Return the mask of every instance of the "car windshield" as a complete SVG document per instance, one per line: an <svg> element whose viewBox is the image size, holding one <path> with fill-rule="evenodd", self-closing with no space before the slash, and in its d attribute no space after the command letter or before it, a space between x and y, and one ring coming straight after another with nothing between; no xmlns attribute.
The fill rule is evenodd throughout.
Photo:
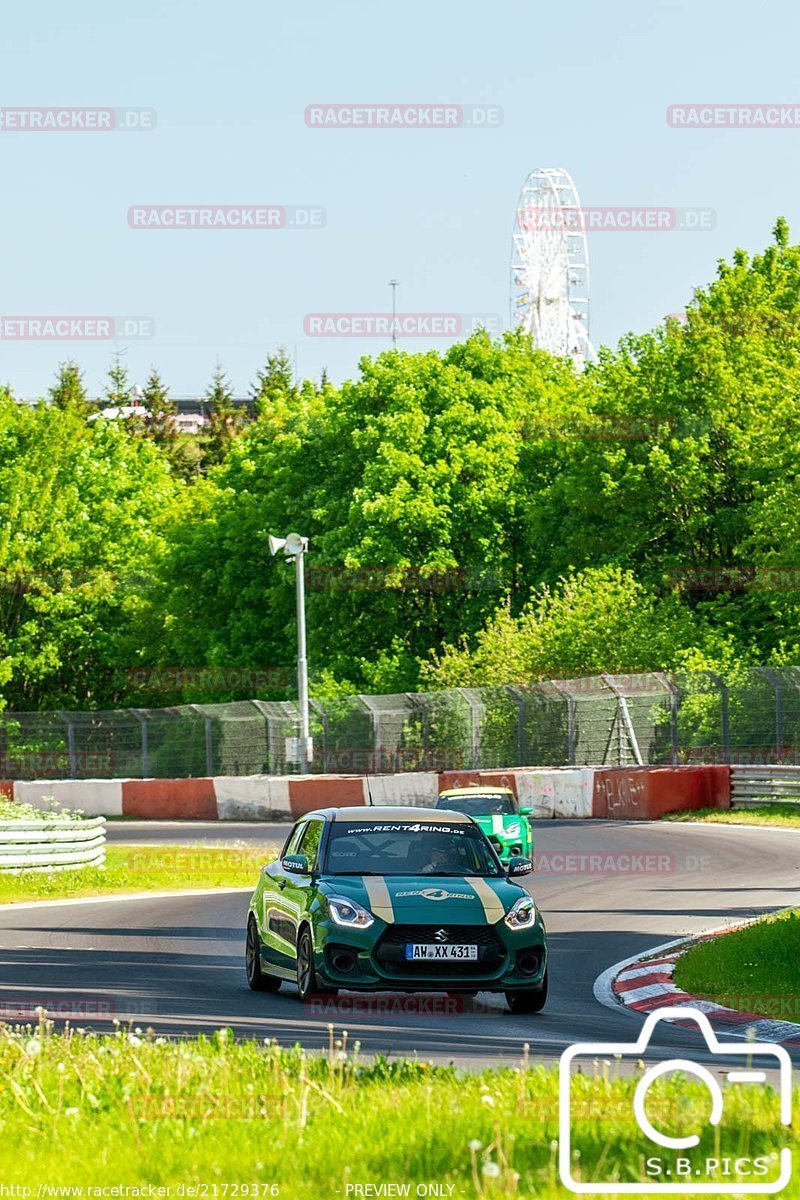
<svg viewBox="0 0 800 1200"><path fill-rule="evenodd" d="M462 813L473 817L498 814L511 815L516 813L513 797L505 794L473 794L448 797L439 797L436 805L437 809L445 809Z"/></svg>
<svg viewBox="0 0 800 1200"><path fill-rule="evenodd" d="M332 875L463 876L501 876L503 872L490 845L478 827L470 823L456 824L438 824L428 821L366 823L352 822L334 822L331 827L326 854L325 872Z"/></svg>

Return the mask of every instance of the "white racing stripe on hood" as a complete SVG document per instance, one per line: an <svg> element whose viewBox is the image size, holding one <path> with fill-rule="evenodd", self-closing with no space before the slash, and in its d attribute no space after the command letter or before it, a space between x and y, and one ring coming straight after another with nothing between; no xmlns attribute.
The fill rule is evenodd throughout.
<svg viewBox="0 0 800 1200"><path fill-rule="evenodd" d="M368 896L370 909L374 914L387 923L395 922L395 916L391 896L384 877L363 877L363 884Z"/></svg>
<svg viewBox="0 0 800 1200"><path fill-rule="evenodd" d="M492 833L496 835L503 835L504 831L504 822L502 814L492 814Z"/></svg>
<svg viewBox="0 0 800 1200"><path fill-rule="evenodd" d="M490 885L481 877L466 877L465 881L473 888L482 904L486 918L490 924L494 924L505 916L505 910L504 905Z"/></svg>

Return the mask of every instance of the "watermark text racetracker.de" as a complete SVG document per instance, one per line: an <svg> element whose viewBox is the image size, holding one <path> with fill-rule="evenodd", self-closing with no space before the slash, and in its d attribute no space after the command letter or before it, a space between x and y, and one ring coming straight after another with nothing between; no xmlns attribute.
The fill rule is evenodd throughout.
<svg viewBox="0 0 800 1200"><path fill-rule="evenodd" d="M156 110L152 108L127 108L102 106L94 107L0 107L0 131L16 133L45 132L142 132L155 130L157 122Z"/></svg>
<svg viewBox="0 0 800 1200"><path fill-rule="evenodd" d="M800 104L791 103L687 103L670 105L667 109L667 124L675 128L690 129L726 128L743 129L800 129Z"/></svg>
<svg viewBox="0 0 800 1200"><path fill-rule="evenodd" d="M326 210L320 205L232 204L137 205L129 206L127 217L129 227L138 230L253 230L266 231L290 229L322 229L326 224Z"/></svg>
<svg viewBox="0 0 800 1200"><path fill-rule="evenodd" d="M307 1011L317 1016L351 1016L367 1015L375 1017L421 1016L446 1018L461 1014L498 1016L498 1005L476 997L445 992L431 993L365 993L352 992L335 995L310 995L304 1002Z"/></svg>
<svg viewBox="0 0 800 1200"><path fill-rule="evenodd" d="M305 110L305 122L308 127L317 129L406 130L438 130L499 128L503 122L503 109L496 105L441 103L322 103L308 105Z"/></svg>
<svg viewBox="0 0 800 1200"><path fill-rule="evenodd" d="M462 591L466 592L501 591L510 583L503 574L490 568L460 567L424 568L420 566L365 564L357 566L323 565L306 567L306 587L310 590L341 591L380 591L384 590L434 592Z"/></svg>
<svg viewBox="0 0 800 1200"><path fill-rule="evenodd" d="M0 316L0 341L84 341L141 340L153 339L156 332L156 321L149 316L72 315L27 315Z"/></svg>
<svg viewBox="0 0 800 1200"><path fill-rule="evenodd" d="M70 1021L79 1025L103 1021L111 1023L151 1014L154 1010L152 1002L146 1003L141 1000L127 998L123 1001L99 994L63 995L48 992L38 999L18 999L6 997L0 1000L0 1023L35 1023L45 1018L50 1021Z"/></svg>
<svg viewBox="0 0 800 1200"><path fill-rule="evenodd" d="M305 314L303 325L306 336L328 338L455 338L464 337L482 328L492 335L503 331L503 319L499 314L491 313L422 312L386 313L326 312Z"/></svg>
<svg viewBox="0 0 800 1200"><path fill-rule="evenodd" d="M368 775L384 773L397 774L401 772L435 772L465 769L465 753L462 747L441 747L436 749L418 746L405 746L396 748L348 747L322 750L319 760L323 772L329 774L364 774ZM403 802L416 807L416 801L409 795Z"/></svg>
<svg viewBox="0 0 800 1200"><path fill-rule="evenodd" d="M535 869L537 877L544 875L557 876L623 876L658 875L703 872L708 870L711 864L711 856L687 855L681 858L672 853L642 852L579 852L557 848L546 851L540 850L535 851Z"/></svg>
<svg viewBox="0 0 800 1200"><path fill-rule="evenodd" d="M82 751L63 749L45 750L0 750L0 777L7 780L64 779L71 776L109 778L114 778L114 755L109 751Z"/></svg>
<svg viewBox="0 0 800 1200"><path fill-rule="evenodd" d="M112 1183L94 1185L56 1184L41 1182L35 1185L0 1183L0 1200L11 1197L21 1200L127 1200L235 1200L263 1200L267 1197L277 1197L281 1194L279 1184L261 1180L230 1182L219 1181L205 1182L195 1179L191 1183L163 1184L141 1181L134 1184ZM67 1114L78 1110L65 1109Z"/></svg>
<svg viewBox="0 0 800 1200"><path fill-rule="evenodd" d="M788 565L731 564L701 567L669 568L668 577L672 586L692 591L719 592L738 591L800 591L800 565Z"/></svg>
<svg viewBox="0 0 800 1200"><path fill-rule="evenodd" d="M523 233L573 232L578 233L611 232L708 232L716 227L716 211L709 207L625 206L571 206L555 207L526 205L517 209L516 226Z"/></svg>
<svg viewBox="0 0 800 1200"><path fill-rule="evenodd" d="M128 670L127 677L130 687L143 690L171 692L185 688L212 689L258 693L265 691L284 689L294 680L293 674L283 667L257 667L253 666L231 667L201 667L173 666L151 668L133 667Z"/></svg>

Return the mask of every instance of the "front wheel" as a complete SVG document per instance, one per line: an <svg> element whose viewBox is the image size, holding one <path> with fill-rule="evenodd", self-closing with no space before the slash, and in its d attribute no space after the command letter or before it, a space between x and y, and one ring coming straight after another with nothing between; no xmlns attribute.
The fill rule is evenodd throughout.
<svg viewBox="0 0 800 1200"><path fill-rule="evenodd" d="M300 934L297 945L297 984L299 997L302 1002L315 995L332 996L338 995L338 989L320 987L317 980L314 964L313 946L309 930L305 928Z"/></svg>
<svg viewBox="0 0 800 1200"><path fill-rule="evenodd" d="M505 996L508 1006L512 1013L527 1014L538 1013L545 1007L548 991L548 975L546 970L541 986L535 989L507 991Z"/></svg>
<svg viewBox="0 0 800 1200"><path fill-rule="evenodd" d="M281 988L281 979L264 974L261 967L260 954L261 949L259 931L254 917L251 913L248 921L245 954L245 962L248 985L251 990L266 992L276 992Z"/></svg>

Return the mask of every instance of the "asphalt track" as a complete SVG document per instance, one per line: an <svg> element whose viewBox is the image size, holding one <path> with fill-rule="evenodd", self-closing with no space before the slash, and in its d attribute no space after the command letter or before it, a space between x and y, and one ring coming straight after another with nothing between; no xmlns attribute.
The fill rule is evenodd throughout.
<svg viewBox="0 0 800 1200"><path fill-rule="evenodd" d="M189 1034L231 1026L237 1034L327 1048L330 1025L361 1043L362 1053L415 1054L428 1061L454 1061L465 1066L519 1062L526 1041L533 1059L551 1061L575 1041L634 1041L642 1018L599 1004L592 993L596 978L611 965L669 940L798 903L800 880L800 831L696 824L547 821L536 826L538 869L530 882L549 930L551 989L546 1011L536 1016L511 1016L501 996L479 995L474 1010L439 1016L429 1012L355 1013L345 1008L322 1012L304 1009L288 984L277 996L249 992L242 963L248 892L76 902L0 909L0 1018L15 1020L42 1004L54 1014L70 1010L74 1024L106 1028L112 1016L161 1033ZM287 825L118 822L110 824L110 841L277 844L286 837ZM691 1053L702 1060L703 1041L691 1031L662 1025L651 1054Z"/></svg>

